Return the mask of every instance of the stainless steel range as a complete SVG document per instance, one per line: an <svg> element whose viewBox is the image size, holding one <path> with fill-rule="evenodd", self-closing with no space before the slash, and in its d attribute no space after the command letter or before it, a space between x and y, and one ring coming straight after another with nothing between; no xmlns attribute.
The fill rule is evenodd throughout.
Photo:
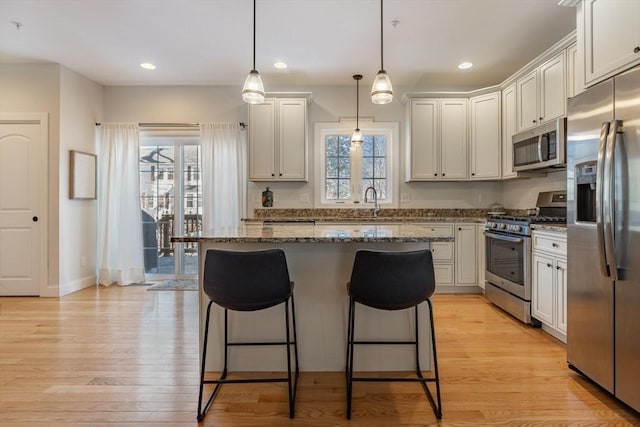
<svg viewBox="0 0 640 427"><path fill-rule="evenodd" d="M539 193L534 216L510 216L506 215L492 216L487 220L484 233L485 237L486 253L485 294L490 301L520 320L526 323L539 327L539 322L531 317L531 225L537 223L547 223L566 224L566 191L553 191Z"/></svg>

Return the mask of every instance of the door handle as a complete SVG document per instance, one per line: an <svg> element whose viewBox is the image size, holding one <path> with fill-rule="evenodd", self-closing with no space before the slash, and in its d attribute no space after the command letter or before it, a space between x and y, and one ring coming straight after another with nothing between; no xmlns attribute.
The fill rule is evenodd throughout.
<svg viewBox="0 0 640 427"><path fill-rule="evenodd" d="M605 166L605 159L607 136L609 132L610 122L604 122L601 126L598 154L596 176L596 223L597 245L600 264L600 269L603 276L609 276L608 265L604 249L605 245L603 221L604 191L606 186L604 170Z"/></svg>
<svg viewBox="0 0 640 427"><path fill-rule="evenodd" d="M610 276L612 280L618 280L617 269L617 263L615 258L614 225L615 199L614 195L615 185L615 157L616 139L622 125L622 121L615 119L610 127L607 139L606 161L605 172L607 176L603 204L605 253L609 269Z"/></svg>

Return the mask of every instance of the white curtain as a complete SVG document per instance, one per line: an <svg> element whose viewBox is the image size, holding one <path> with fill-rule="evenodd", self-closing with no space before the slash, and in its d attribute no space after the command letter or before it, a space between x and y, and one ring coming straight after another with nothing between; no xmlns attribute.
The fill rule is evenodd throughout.
<svg viewBox="0 0 640 427"><path fill-rule="evenodd" d="M107 286L115 283L121 285L144 281L144 269L141 215L139 196L139 129L137 124L102 124L98 133L98 159L99 163L98 184L98 246L97 251L98 283Z"/></svg>
<svg viewBox="0 0 640 427"><path fill-rule="evenodd" d="M203 202L203 230L221 227L233 227L240 225L240 220L246 213L246 134L238 123L204 123L200 125Z"/></svg>

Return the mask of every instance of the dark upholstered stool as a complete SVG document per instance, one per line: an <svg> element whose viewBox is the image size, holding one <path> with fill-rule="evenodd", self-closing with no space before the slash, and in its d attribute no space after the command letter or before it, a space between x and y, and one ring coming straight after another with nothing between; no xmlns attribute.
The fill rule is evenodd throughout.
<svg viewBox="0 0 640 427"><path fill-rule="evenodd" d="M277 249L267 250L247 252L216 250L207 250L204 268L203 289L210 301L207 307L202 355L198 409L198 421L202 420L223 384L232 383L288 382L289 416L294 417L296 391L299 372L298 363L293 284L290 280L284 251ZM228 346L272 346L275 345L286 346L288 377L279 378L227 379ZM285 304L285 321L286 337L285 341L271 342L228 342L228 310L241 311L257 311L275 306L280 304ZM204 380L211 306L213 302L224 308L224 367L219 380ZM202 408L204 384L217 384ZM292 379L291 358L291 346L293 346L295 363L295 379ZM293 333L293 341L290 336L289 301L291 302L291 314Z"/></svg>
<svg viewBox="0 0 640 427"><path fill-rule="evenodd" d="M442 417L442 412L432 306L430 298L435 290L434 270L432 256L430 250L422 250L406 252L389 252L361 250L356 252L351 279L347 286L350 299L349 308L346 372L347 382L347 419L351 418L353 381L385 381L420 382L438 420ZM414 345L416 360L416 378L353 377L353 365L354 345L369 345ZM382 310L397 310L415 308L415 341L355 341L355 303ZM418 305L425 301L428 303L431 332L434 370L434 377L424 378L419 363L418 338ZM427 382L434 382L436 387L436 402L427 386Z"/></svg>

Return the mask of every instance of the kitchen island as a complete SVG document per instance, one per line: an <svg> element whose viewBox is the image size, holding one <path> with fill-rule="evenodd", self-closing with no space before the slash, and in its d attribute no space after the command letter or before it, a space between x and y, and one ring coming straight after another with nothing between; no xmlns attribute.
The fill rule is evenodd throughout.
<svg viewBox="0 0 640 427"><path fill-rule="evenodd" d="M286 255L291 280L295 282L295 297L300 369L304 371L341 371L345 366L348 298L346 284L350 277L355 252L360 249L399 251L429 249L434 241L451 241L453 238L434 236L429 227L411 224L285 225L264 226L260 224L247 224L241 227L216 229L171 238L175 242L198 242L200 305L200 343L202 344L205 314L208 298L202 291L203 265L207 249L244 250L282 248ZM359 339L411 339L413 316L410 310L392 311L372 310L363 306L358 309L356 328ZM281 340L284 335L283 305L256 312L229 312L230 339L238 340L255 338ZM365 357L356 350L355 357L356 370L411 370L415 365L415 357L411 348L402 346L387 346L369 350ZM230 369L232 371L281 371L286 369L283 348L230 349ZM222 368L223 310L214 304L212 310L206 371L218 371ZM431 365L428 334L428 313L425 306L420 306L421 339L420 346L421 365L426 369Z"/></svg>

